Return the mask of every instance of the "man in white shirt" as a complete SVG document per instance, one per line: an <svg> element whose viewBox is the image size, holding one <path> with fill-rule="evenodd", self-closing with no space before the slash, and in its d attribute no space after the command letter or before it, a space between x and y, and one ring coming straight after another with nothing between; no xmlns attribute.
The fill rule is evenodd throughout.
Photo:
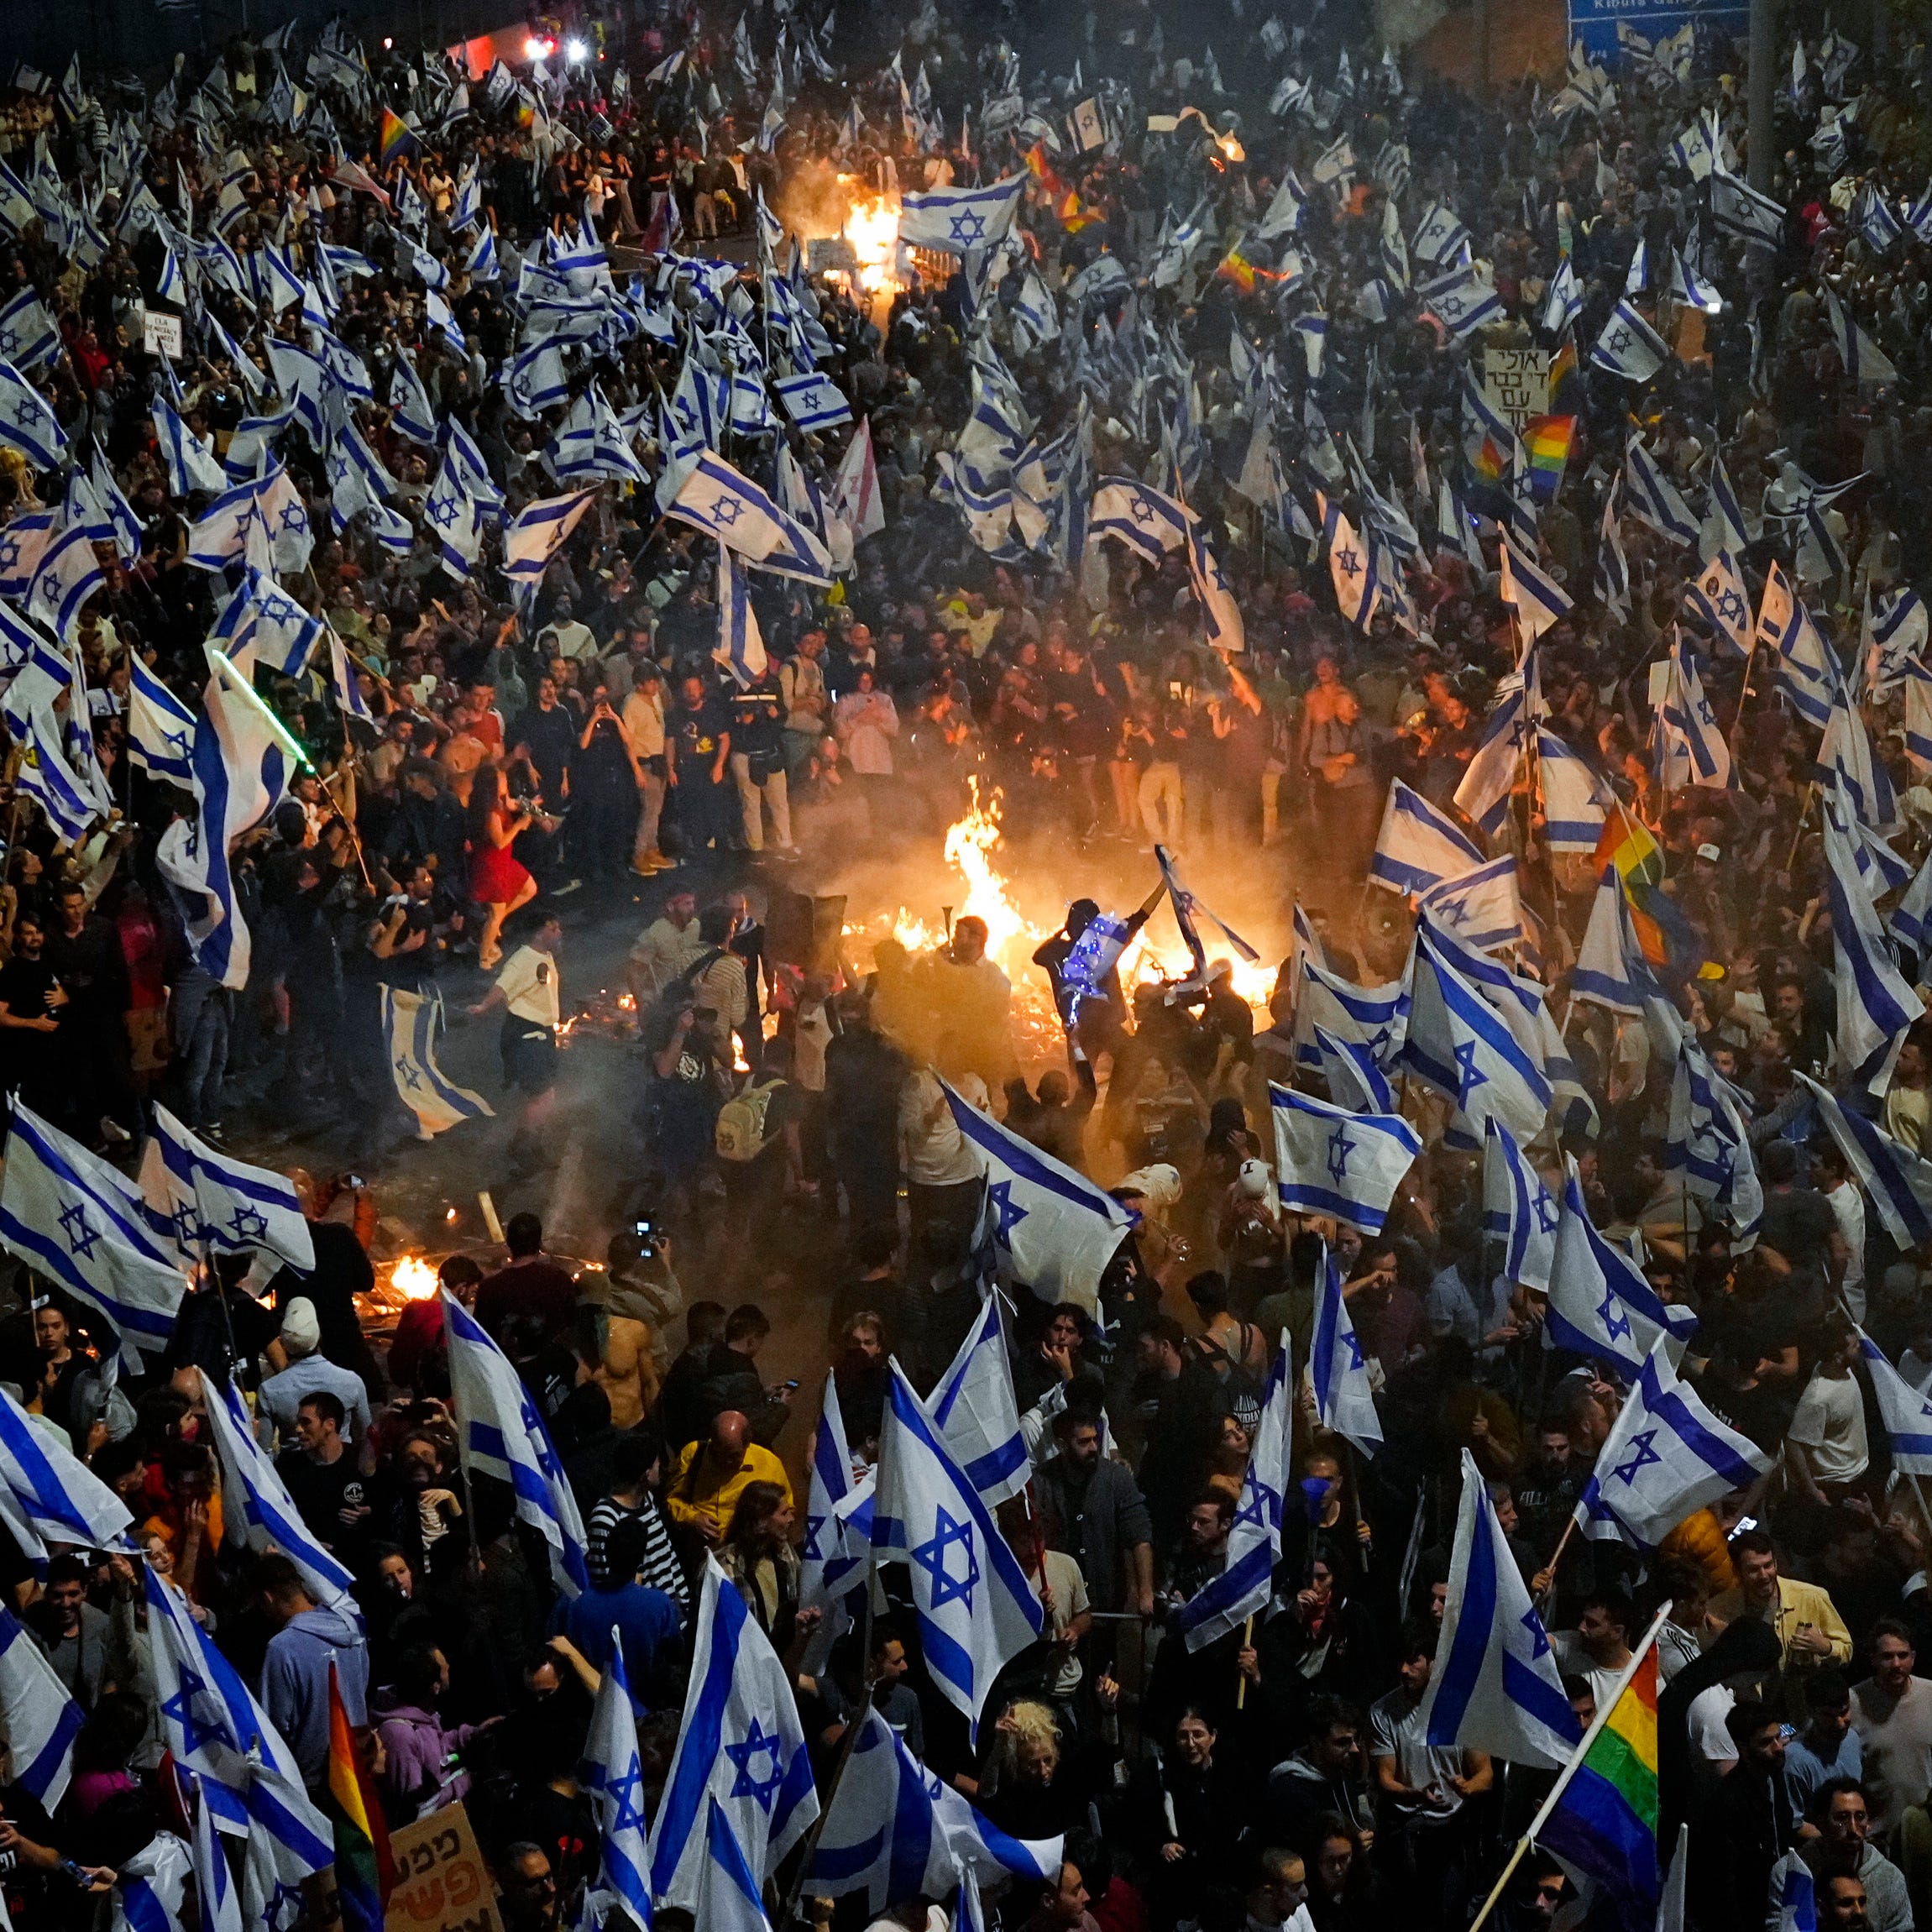
<svg viewBox="0 0 1932 1932"><path fill-rule="evenodd" d="M1828 1141L1813 1154L1815 1185L1824 1195L1844 1235L1848 1252L1840 1294L1853 1319L1862 1327L1866 1319L1866 1212L1863 1194L1851 1175L1844 1154L1835 1141Z"/></svg>
<svg viewBox="0 0 1932 1932"><path fill-rule="evenodd" d="M486 998L466 1009L473 1018L500 1004L506 1009L500 1042L506 1085L525 1095L518 1126L509 1147L511 1163L518 1172L530 1172L546 1162L542 1135L554 1108L556 1039L561 1019L560 982L556 957L562 937L560 920L553 914L546 918L526 943L505 961Z"/></svg>
<svg viewBox="0 0 1932 1932"><path fill-rule="evenodd" d="M368 1440L371 1421L365 1386L359 1375L332 1363L320 1353L320 1327L312 1301L304 1296L289 1301L282 1318L280 1338L290 1365L261 1381L258 1403L275 1423L284 1448L296 1442L297 1411L305 1397L322 1390L335 1395L342 1402L346 1415L342 1436L359 1447Z"/></svg>
<svg viewBox="0 0 1932 1932"><path fill-rule="evenodd" d="M1861 1353L1857 1337L1840 1317L1832 1318L1830 1338L1798 1403L1787 1432L1787 1453L1793 1481L1813 1501L1828 1503L1836 1499L1826 1493L1829 1489L1856 1482L1870 1464L1861 1388L1852 1371Z"/></svg>
<svg viewBox="0 0 1932 1932"><path fill-rule="evenodd" d="M658 849L661 815L666 789L664 696L661 673L656 662L647 660L632 667L632 685L622 704L620 720L642 774L640 782L640 814L636 834L631 870L647 877L676 865Z"/></svg>
<svg viewBox="0 0 1932 1932"><path fill-rule="evenodd" d="M709 950L699 930L695 893L687 887L671 891L660 916L643 930L628 951L626 968L628 981L636 1004L636 1023L641 1027L652 1005L671 982L693 965Z"/></svg>
<svg viewBox="0 0 1932 1932"><path fill-rule="evenodd" d="M598 655L599 647L594 633L586 626L574 620L573 601L568 594L559 594L554 606L552 619L537 639L537 654L541 660L555 655L568 660L588 660Z"/></svg>

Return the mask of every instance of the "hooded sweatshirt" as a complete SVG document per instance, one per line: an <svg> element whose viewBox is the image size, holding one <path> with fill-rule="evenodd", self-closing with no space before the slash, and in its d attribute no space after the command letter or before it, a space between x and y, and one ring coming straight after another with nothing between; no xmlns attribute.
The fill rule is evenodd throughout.
<svg viewBox="0 0 1932 1932"><path fill-rule="evenodd" d="M367 1724L368 1652L362 1632L343 1611L323 1605L300 1612L269 1641L262 1672L262 1699L266 1713L295 1754L306 1784L313 1790L325 1782L329 1750L329 1668L334 1662L345 1713L352 1726Z"/></svg>
<svg viewBox="0 0 1932 1932"><path fill-rule="evenodd" d="M426 1814L466 1797L470 1782L468 1772L445 1770L450 1753L463 1751L479 1733L476 1725L444 1726L438 1715L395 1699L393 1693L378 1698L374 1715L386 1761L380 1783L386 1810L392 1818Z"/></svg>

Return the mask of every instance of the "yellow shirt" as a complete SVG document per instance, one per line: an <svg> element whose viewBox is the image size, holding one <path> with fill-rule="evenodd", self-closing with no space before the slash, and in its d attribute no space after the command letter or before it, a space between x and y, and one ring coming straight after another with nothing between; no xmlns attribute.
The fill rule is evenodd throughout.
<svg viewBox="0 0 1932 1932"><path fill-rule="evenodd" d="M1709 1609L1713 1618L1726 1625L1746 1615L1755 1615L1774 1628L1783 1647L1782 1667L1810 1668L1827 1662L1843 1665L1851 1657L1852 1638L1827 1593L1819 1586L1781 1576L1778 1579L1778 1599L1774 1610L1758 1611L1746 1604L1741 1589L1728 1590L1713 1600ZM1792 1640L1801 1626L1809 1625L1830 1643L1829 1658L1792 1649Z"/></svg>
<svg viewBox="0 0 1932 1932"><path fill-rule="evenodd" d="M680 1453L678 1468L667 1492L667 1505L674 1521L687 1526L713 1529L720 1538L728 1532L741 1495L751 1481L769 1481L782 1490L788 1505L793 1498L784 1467L776 1455L757 1443L747 1444L744 1461L736 1473L720 1479L706 1456L707 1443L701 1440L688 1444Z"/></svg>

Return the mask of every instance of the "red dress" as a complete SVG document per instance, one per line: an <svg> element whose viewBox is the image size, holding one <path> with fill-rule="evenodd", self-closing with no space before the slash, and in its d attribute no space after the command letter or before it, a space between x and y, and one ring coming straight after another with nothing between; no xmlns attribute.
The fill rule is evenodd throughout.
<svg viewBox="0 0 1932 1932"><path fill-rule="evenodd" d="M472 846L470 885L472 901L484 904L505 904L516 898L531 877L525 867L516 859L509 845L498 845L486 835L481 844ZM496 830L506 831L515 821L514 815L500 805L493 812Z"/></svg>

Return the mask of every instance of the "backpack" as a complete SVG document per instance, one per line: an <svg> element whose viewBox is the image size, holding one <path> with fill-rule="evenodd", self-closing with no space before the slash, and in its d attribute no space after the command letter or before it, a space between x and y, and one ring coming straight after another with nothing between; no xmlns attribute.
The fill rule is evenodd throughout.
<svg viewBox="0 0 1932 1932"><path fill-rule="evenodd" d="M720 1159L741 1164L754 1160L770 1143L766 1130L772 1097L785 1082L775 1079L760 1085L750 1085L721 1107L715 1123L715 1148Z"/></svg>

